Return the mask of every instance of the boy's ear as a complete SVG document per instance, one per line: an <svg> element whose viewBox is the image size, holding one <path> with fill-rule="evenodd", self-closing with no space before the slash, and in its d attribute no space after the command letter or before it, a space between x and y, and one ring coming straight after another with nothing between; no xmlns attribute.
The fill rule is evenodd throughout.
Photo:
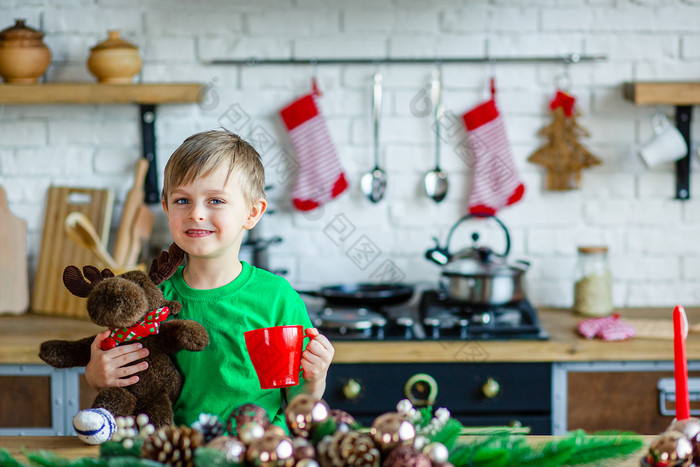
<svg viewBox="0 0 700 467"><path fill-rule="evenodd" d="M163 208L166 215L166 216L168 215L168 211L167 204L164 198L161 198L161 203Z"/></svg>
<svg viewBox="0 0 700 467"><path fill-rule="evenodd" d="M252 229L258 222L267 208L267 201L264 199L259 199L253 203L250 209L248 217L242 226L247 230Z"/></svg>

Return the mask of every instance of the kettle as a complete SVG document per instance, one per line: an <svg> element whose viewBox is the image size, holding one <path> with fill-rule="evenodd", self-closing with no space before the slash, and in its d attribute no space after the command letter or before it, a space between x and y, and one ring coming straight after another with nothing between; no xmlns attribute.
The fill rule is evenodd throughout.
<svg viewBox="0 0 700 467"><path fill-rule="evenodd" d="M510 234L504 223L493 215L477 214L469 214L459 219L450 229L444 248L435 237L436 245L424 253L427 259L443 267L442 272L442 287L451 299L475 305L500 305L525 299L524 276L531 263L521 260L507 261L511 246ZM495 221L503 230L505 237L505 250L501 253L496 253L491 248L479 245L479 233L472 233L472 245L455 253L450 252L449 247L452 236L457 227L464 222L474 218L489 218Z"/></svg>

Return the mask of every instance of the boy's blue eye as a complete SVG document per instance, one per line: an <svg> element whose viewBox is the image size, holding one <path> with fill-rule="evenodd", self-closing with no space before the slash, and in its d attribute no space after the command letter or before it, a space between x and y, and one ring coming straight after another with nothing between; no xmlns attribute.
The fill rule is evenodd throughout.
<svg viewBox="0 0 700 467"><path fill-rule="evenodd" d="M215 198L216 199L212 199L211 202L213 204L221 204L225 202L221 199Z"/></svg>
<svg viewBox="0 0 700 467"><path fill-rule="evenodd" d="M187 204L190 202L186 199L182 198L178 199L177 199L173 202L176 204Z"/></svg>

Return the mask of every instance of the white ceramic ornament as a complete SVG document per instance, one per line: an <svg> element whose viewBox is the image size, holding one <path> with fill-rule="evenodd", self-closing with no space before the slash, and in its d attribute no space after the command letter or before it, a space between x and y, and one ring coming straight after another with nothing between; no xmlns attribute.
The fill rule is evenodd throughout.
<svg viewBox="0 0 700 467"><path fill-rule="evenodd" d="M110 412L102 408L83 409L75 415L73 419L73 426L77 434L79 439L88 444L95 445L104 443L110 439L117 429L116 421Z"/></svg>

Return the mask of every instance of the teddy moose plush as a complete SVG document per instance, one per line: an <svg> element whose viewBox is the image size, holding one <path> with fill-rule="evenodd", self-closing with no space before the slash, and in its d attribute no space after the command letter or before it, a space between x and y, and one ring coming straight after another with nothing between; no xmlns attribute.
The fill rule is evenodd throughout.
<svg viewBox="0 0 700 467"><path fill-rule="evenodd" d="M82 272L75 266L65 267L63 281L67 289L74 295L87 298L87 310L92 322L111 329L110 337L101 342L101 348L106 350L120 344L139 340L150 353L144 360L149 363L148 369L141 373L136 384L125 387L109 387L99 390L91 409L80 411L72 420L79 437L88 444L97 444L107 441L115 430L115 416L135 416L144 412L156 428L174 423L172 405L180 394L182 382L179 374L168 356L182 350L201 351L208 345L209 335L201 324L191 320L178 319L165 322L167 316L177 314L181 308L180 302L165 300L158 285L174 274L184 257L184 252L173 243L168 251L164 251L153 262L148 273L135 270L116 275L108 269L100 270L94 266L84 266ZM91 345L96 337L92 336L75 341L55 340L42 342L39 357L54 368L65 368L88 365L91 355Z"/></svg>

